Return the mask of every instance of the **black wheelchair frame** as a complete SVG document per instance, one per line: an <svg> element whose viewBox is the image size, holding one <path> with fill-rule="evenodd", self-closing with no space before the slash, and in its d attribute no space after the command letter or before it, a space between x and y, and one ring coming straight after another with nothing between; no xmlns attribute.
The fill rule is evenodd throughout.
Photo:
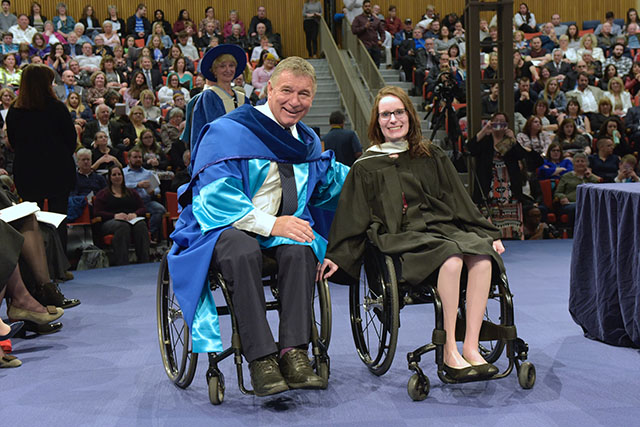
<svg viewBox="0 0 640 427"><path fill-rule="evenodd" d="M419 366L422 355L434 350L438 376L443 383L459 383L468 381L457 381L447 376L444 371L443 350L446 336L443 325L442 305L435 284L425 282L417 287L399 281L396 273L400 267L400 261L382 253L369 242L364 257L364 265L359 284L350 286L350 320L354 340L359 357L372 373L379 376L387 372L391 365L396 351L400 318L399 314L400 308L407 305L434 303L435 327L432 334L432 342L424 345L407 354L408 369L414 372L407 385L408 394L413 400L420 401L426 398L430 389L429 379ZM497 304L500 309L498 323L492 322L489 303L480 332L480 352L488 363L496 362L505 348L509 363L507 368L488 379L506 378L516 368L520 386L525 389L531 389L535 383L535 366L526 360L528 356L528 345L517 336L514 317L512 296L505 273L493 278L488 302ZM462 341L465 333L464 309L465 289L461 285L461 294L456 327L456 341ZM470 380L477 381L488 378Z"/></svg>
<svg viewBox="0 0 640 427"><path fill-rule="evenodd" d="M158 276L156 302L158 335L161 354L166 374L175 385L181 388L187 388L192 382L197 368L198 354L192 352L190 332L184 321L180 307L174 293L165 252L161 262ZM207 353L209 365L206 374L210 402L216 406L224 401L225 385L224 376L217 364L233 354L236 368L238 387L243 394L254 395L253 390L244 387L244 376L242 366L242 347L230 293L220 273L210 267L209 274L209 286L212 291L221 289L227 305L217 306L218 316L230 315L232 329L231 346L218 353ZM330 360L328 354L331 332L332 317L328 282L323 280L316 283L312 308L313 319L311 330L311 339L313 359L312 363L317 374L327 382L330 374ZM279 310L279 305L276 272L277 268L275 260L263 254L263 284L270 287L274 299L266 302L267 311ZM316 317L316 304L320 313Z"/></svg>

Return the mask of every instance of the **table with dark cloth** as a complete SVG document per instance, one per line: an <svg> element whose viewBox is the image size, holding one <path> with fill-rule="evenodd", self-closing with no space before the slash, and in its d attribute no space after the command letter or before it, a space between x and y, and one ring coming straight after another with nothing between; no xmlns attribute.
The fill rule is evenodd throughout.
<svg viewBox="0 0 640 427"><path fill-rule="evenodd" d="M583 328L585 336L614 345L640 348L640 183L624 183L620 184L581 184L577 190L577 206L571 266L569 310L575 322Z"/></svg>

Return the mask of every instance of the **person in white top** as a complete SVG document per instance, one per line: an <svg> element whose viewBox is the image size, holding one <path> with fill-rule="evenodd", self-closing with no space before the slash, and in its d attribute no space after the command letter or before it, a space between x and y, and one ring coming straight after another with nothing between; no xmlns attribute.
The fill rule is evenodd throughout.
<svg viewBox="0 0 640 427"><path fill-rule="evenodd" d="M31 44L33 37L37 32L35 28L30 26L28 17L24 14L20 14L17 19L17 24L9 28L9 32L13 34L13 42L19 44L24 43Z"/></svg>
<svg viewBox="0 0 640 427"><path fill-rule="evenodd" d="M515 15L513 20L516 28L526 33L533 33L537 32L536 24L536 20L534 14L530 12L527 3L521 3L519 7L519 12Z"/></svg>
<svg viewBox="0 0 640 427"><path fill-rule="evenodd" d="M352 23L354 18L359 15L363 13L362 5L364 0L344 0L344 7L343 11L346 17L350 24Z"/></svg>
<svg viewBox="0 0 640 427"><path fill-rule="evenodd" d="M99 70L102 57L97 55L93 55L93 48L90 42L85 42L82 46L82 52L83 54L76 57L79 63L81 70L85 70L91 73Z"/></svg>

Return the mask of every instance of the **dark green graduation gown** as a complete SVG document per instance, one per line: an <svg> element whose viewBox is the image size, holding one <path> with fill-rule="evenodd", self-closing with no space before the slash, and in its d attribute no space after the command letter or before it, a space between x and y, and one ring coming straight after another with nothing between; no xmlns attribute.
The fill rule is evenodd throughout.
<svg viewBox="0 0 640 427"><path fill-rule="evenodd" d="M398 144L385 143L380 148L372 147L352 167L343 186L339 203L329 237L329 244L326 256L357 281L367 239L369 239L385 254L402 256L402 278L412 284L418 284L438 269L447 258L456 254L490 255L494 261L494 268L505 269L501 258L493 249L492 242L500 237L500 232L481 215L462 184L454 167L444 152L436 146L430 146L431 157L411 158L407 150L399 152ZM390 154L373 150L392 150L397 154Z"/></svg>

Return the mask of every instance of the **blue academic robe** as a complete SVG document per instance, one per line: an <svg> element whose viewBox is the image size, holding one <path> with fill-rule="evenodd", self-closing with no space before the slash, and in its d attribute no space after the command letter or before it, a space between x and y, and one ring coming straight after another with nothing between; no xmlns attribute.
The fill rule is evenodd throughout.
<svg viewBox="0 0 640 427"><path fill-rule="evenodd" d="M252 199L265 180L271 161L292 163L298 192L298 209L294 215L308 221L314 230L316 237L311 243L301 243L282 237L257 237L262 248L269 248L284 244L301 244L310 246L319 260L323 260L327 242L325 238L327 230L320 230L317 219L322 213L335 211L341 188L348 171L347 167L335 161L333 151L321 153L321 144L315 132L301 122L297 124L299 139L293 137L274 121L249 105L245 105L204 126L195 145L198 154L192 161L192 179L189 187L192 192L192 203L183 209L171 237L174 242L169 255L169 267L175 293L183 313L186 324L190 326L194 352L218 352L222 349L215 305L207 283L207 274L218 237L235 222L254 209ZM326 217L319 222L327 226Z"/></svg>

